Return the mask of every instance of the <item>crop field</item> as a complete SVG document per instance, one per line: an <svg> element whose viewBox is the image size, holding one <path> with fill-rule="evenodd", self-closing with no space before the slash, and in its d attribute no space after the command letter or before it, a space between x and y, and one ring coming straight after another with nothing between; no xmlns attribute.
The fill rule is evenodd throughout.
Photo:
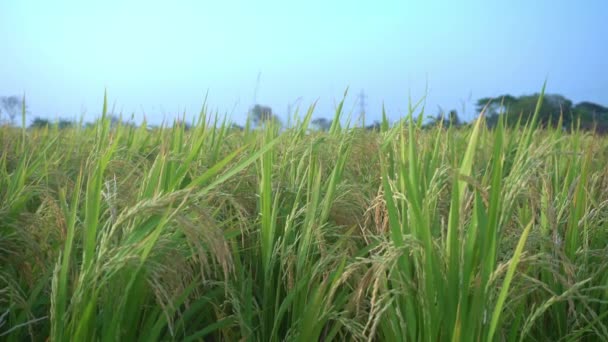
<svg viewBox="0 0 608 342"><path fill-rule="evenodd" d="M416 107L398 123L383 122L375 132L342 124L340 105L329 131L310 130L314 107L301 114L298 122L284 130L271 123L262 127L238 129L204 109L191 127L178 123L156 128L111 123L104 103L103 116L94 125L29 129L0 126L0 340L15 341L550 341L608 340L608 139L588 132L538 127L535 119L508 127L501 121L491 130L481 117L467 126L423 128Z"/></svg>

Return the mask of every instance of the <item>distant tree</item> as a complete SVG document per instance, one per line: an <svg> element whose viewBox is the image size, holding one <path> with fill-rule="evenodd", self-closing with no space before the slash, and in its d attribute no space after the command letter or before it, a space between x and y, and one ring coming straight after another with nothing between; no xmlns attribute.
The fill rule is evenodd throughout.
<svg viewBox="0 0 608 342"><path fill-rule="evenodd" d="M573 112L582 119L591 120L598 120L602 121L608 119L608 108L598 104L591 102L582 102L577 104L573 108Z"/></svg>
<svg viewBox="0 0 608 342"><path fill-rule="evenodd" d="M311 123L314 128L315 129L321 131L329 131L329 128L330 130L333 121L326 118L317 118L313 120L312 119Z"/></svg>
<svg viewBox="0 0 608 342"><path fill-rule="evenodd" d="M66 119L60 119L57 124L59 129L66 129L70 128L74 126L74 122L70 120Z"/></svg>
<svg viewBox="0 0 608 342"><path fill-rule="evenodd" d="M494 98L488 97L482 98L478 100L476 104L476 108L477 112L481 112L485 109L486 116L498 115L502 112L512 104L517 101L517 98L511 95L507 94L503 94Z"/></svg>
<svg viewBox="0 0 608 342"><path fill-rule="evenodd" d="M462 125L462 122L458 115L457 111L455 110L451 110L449 113L448 117L448 121L451 126L457 127Z"/></svg>
<svg viewBox="0 0 608 342"><path fill-rule="evenodd" d="M477 101L477 109L480 113L484 108L488 126L494 126L498 121L498 116L502 114L506 114L507 124L513 124L521 118L523 122L529 121L533 116L540 94L536 93L531 95L525 95L517 97L508 94L493 98L483 98ZM558 123L561 116L564 125L569 125L572 119L572 113L573 105L572 101L561 95L557 94L544 94L538 116L538 124L541 126L554 125Z"/></svg>
<svg viewBox="0 0 608 342"><path fill-rule="evenodd" d="M596 115L608 114L608 107L605 107L601 105L592 102L584 101L575 105L573 109L576 111L586 111Z"/></svg>
<svg viewBox="0 0 608 342"><path fill-rule="evenodd" d="M276 122L280 124L280 120L278 118L273 112L271 107L257 104L252 107L250 111L250 115L252 122L255 126L260 126L267 122Z"/></svg>
<svg viewBox="0 0 608 342"><path fill-rule="evenodd" d="M599 133L608 133L608 108L598 104L591 102L586 101L576 104L573 108L573 115L575 119L580 120L581 128L594 130Z"/></svg>
<svg viewBox="0 0 608 342"><path fill-rule="evenodd" d="M566 129L579 127L584 130L593 130L599 133L608 133L608 108L599 104L587 101L581 102L575 105L571 100L560 94L544 94L538 114L538 123L539 127L555 126L561 121L562 127ZM522 122L528 122L534 114L539 100L540 94L536 93L531 95L524 95L517 97L506 94L493 99L491 98L482 98L477 101L477 110L480 112L485 109L488 126L494 126L498 121L499 114L505 116L507 125L513 125L521 118Z"/></svg>
<svg viewBox="0 0 608 342"><path fill-rule="evenodd" d="M476 104L476 109L478 113L484 112L486 118L486 122L489 127L495 126L498 122L498 116L507 112L510 106L517 101L517 98L513 96L508 94L504 94L494 98L487 97L479 99Z"/></svg>
<svg viewBox="0 0 608 342"><path fill-rule="evenodd" d="M374 121L374 123L365 127L367 131L380 131L382 127L382 124L378 121Z"/></svg>
<svg viewBox="0 0 608 342"><path fill-rule="evenodd" d="M561 116L563 119L563 124L568 126L572 119L572 101L561 95L555 94L546 94L542 100L540 109L538 115L538 124L544 127L550 124L554 125L558 123ZM509 106L507 117L507 123L513 123L521 116L523 122L529 121L533 116L540 94L526 95L518 97L516 101Z"/></svg>
<svg viewBox="0 0 608 342"><path fill-rule="evenodd" d="M32 122L29 127L32 128L44 128L50 126L51 122L47 119L43 119L39 117L36 117Z"/></svg>
<svg viewBox="0 0 608 342"><path fill-rule="evenodd" d="M440 124L444 127L450 127L448 126L458 127L463 124L460 118L459 118L457 110L452 110L447 114L447 119L445 114L440 109L440 113L433 118L431 118L431 121L423 126L425 128L429 128L434 127Z"/></svg>
<svg viewBox="0 0 608 342"><path fill-rule="evenodd" d="M15 118L18 116L22 109L21 102L18 96L5 96L0 98L0 114L5 112L7 116L8 115L10 123L14 123Z"/></svg>
<svg viewBox="0 0 608 342"><path fill-rule="evenodd" d="M244 129L244 127L239 125L235 123L233 123L230 125L230 129L232 130L243 131Z"/></svg>

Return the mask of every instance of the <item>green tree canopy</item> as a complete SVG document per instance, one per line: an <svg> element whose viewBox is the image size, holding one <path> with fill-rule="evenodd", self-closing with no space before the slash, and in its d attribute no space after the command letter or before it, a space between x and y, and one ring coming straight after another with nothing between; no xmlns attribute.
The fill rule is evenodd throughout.
<svg viewBox="0 0 608 342"><path fill-rule="evenodd" d="M544 94L538 116L538 122L540 126L556 126L562 119L562 125L567 128L578 124L579 120L582 128L589 129L593 127L602 131L608 131L608 108L598 104L587 101L574 105L572 101L564 96L559 94ZM531 119L535 111L540 95L539 93L528 95L524 95L517 97L507 94L502 95L494 98L487 97L479 99L476 104L476 108L478 112L484 111L489 126L493 126L497 123L499 115L505 115L507 124L514 124L521 118L522 122L526 122Z"/></svg>
<svg viewBox="0 0 608 342"><path fill-rule="evenodd" d="M29 127L32 128L42 128L47 127L51 125L50 121L48 119L44 119L39 117L36 117L32 122Z"/></svg>
<svg viewBox="0 0 608 342"><path fill-rule="evenodd" d="M314 129L321 131L327 131L330 129L332 122L333 121L326 118L317 118L313 120L312 119L311 123Z"/></svg>
<svg viewBox="0 0 608 342"><path fill-rule="evenodd" d="M453 109L446 115L440 108L440 113L435 116L436 117L431 117L431 121L423 126L426 128L430 128L435 126L441 123L443 127L447 127L451 126L458 127L462 125L463 123L458 114L457 110Z"/></svg>
<svg viewBox="0 0 608 342"><path fill-rule="evenodd" d="M252 123L256 126L260 126L267 122L275 122L280 123L279 119L273 112L271 107L258 104L255 104L251 109L249 113Z"/></svg>

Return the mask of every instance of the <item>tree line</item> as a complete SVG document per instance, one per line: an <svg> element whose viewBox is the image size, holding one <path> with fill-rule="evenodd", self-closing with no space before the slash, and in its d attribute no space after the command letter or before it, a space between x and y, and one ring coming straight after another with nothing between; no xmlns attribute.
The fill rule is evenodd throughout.
<svg viewBox="0 0 608 342"><path fill-rule="evenodd" d="M544 94L541 103L538 115L538 122L541 127L556 127L560 125L564 130L581 129L603 134L608 133L608 107L589 101L585 101L575 104L571 100L560 94ZM508 94L501 95L493 98L487 97L479 99L476 103L477 113L485 113L487 126L493 127L497 124L500 116L504 116L507 125L513 126L519 122L526 122L531 119L535 111L540 95L539 93L529 95L515 96ZM429 129L440 124L444 127L449 126L459 127L467 123L459 117L458 110L451 110L445 114L442 110L422 126ZM255 105L250 112L250 116L254 125L260 125L270 121L280 122L278 117L269 106ZM314 130L325 131L331 127L332 120L322 117L310 121ZM379 130L382 124L377 120L364 128L368 130Z"/></svg>
<svg viewBox="0 0 608 342"><path fill-rule="evenodd" d="M544 94L538 116L538 121L541 127L556 127L560 125L565 130L575 129L590 130L603 134L608 133L608 107L589 101L585 101L575 104L571 100L560 94ZM536 93L530 95L514 96L510 94L501 95L493 98L487 97L479 99L476 103L476 109L478 113L485 113L487 126L492 127L496 125L500 116L504 116L507 125L514 125L518 122L525 122L531 118L534 113L540 94ZM14 124L16 118L29 111L24 106L24 102L17 96L0 96L0 123ZM256 104L250 108L248 115L248 123L255 127L259 127L271 122L282 124L279 117L270 106ZM422 126L429 129L437 125L458 127L467 124L459 116L457 110L451 110L446 114L441 111ZM62 118L55 123L45 118L35 117L29 127L34 128L40 128L56 124L60 128L70 128L76 123ZM328 131L332 124L332 120L322 117L311 120L311 126L314 130ZM376 121L364 128L368 130L380 130L381 122ZM241 130L245 127L233 123L231 128ZM117 117L112 117L112 121L118 121Z"/></svg>
<svg viewBox="0 0 608 342"><path fill-rule="evenodd" d="M559 125L566 130L579 127L584 130L594 130L599 133L608 133L608 108L596 103L585 101L575 104L569 99L559 94L545 94L542 99L538 115L538 122L543 127L555 127ZM484 111L486 114L488 125L493 126L497 123L500 115L505 115L507 125L513 125L520 120L524 122L530 119L535 110L540 94L536 93L531 95L525 95L517 97L507 94L502 95L495 98L482 98L477 101L477 108L478 112Z"/></svg>

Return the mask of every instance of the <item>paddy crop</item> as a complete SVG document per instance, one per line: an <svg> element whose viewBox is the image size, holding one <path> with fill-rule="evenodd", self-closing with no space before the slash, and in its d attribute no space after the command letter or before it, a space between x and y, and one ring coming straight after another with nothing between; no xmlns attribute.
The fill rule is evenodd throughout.
<svg viewBox="0 0 608 342"><path fill-rule="evenodd" d="M505 341L608 340L608 140L585 132L538 128L534 119L507 128L501 120L494 129L487 128L482 115L468 127L421 128L420 111L413 107L404 119L373 132L340 124L340 107L328 132L316 132L309 127L314 106L295 124L284 130L272 123L260 128L233 129L226 121L203 110L192 127L178 123L158 128L111 123L104 104L103 117L93 126L62 129L56 126L30 130L6 126L0 128L0 340L102 341L201 340L246 341Z"/></svg>

